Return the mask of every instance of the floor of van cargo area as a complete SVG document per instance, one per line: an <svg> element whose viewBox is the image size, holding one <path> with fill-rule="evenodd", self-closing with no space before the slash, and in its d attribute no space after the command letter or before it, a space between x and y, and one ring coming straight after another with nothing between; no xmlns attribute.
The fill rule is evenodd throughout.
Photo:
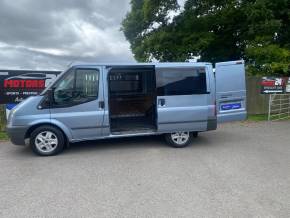
<svg viewBox="0 0 290 218"><path fill-rule="evenodd" d="M118 118L111 118L111 132L114 134L118 133L130 132L134 133L135 132L143 132L156 130L155 124L154 126L151 118L147 117L120 117Z"/></svg>

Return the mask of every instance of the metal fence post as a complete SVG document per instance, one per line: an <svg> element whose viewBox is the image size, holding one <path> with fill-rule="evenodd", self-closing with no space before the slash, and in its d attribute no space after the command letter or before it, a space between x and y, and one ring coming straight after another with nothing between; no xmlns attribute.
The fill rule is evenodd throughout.
<svg viewBox="0 0 290 218"><path fill-rule="evenodd" d="M290 96L288 96L288 118L290 118Z"/></svg>
<svg viewBox="0 0 290 218"><path fill-rule="evenodd" d="M270 121L271 113L271 103L272 99L272 95L271 93L269 97L268 110L268 121Z"/></svg>

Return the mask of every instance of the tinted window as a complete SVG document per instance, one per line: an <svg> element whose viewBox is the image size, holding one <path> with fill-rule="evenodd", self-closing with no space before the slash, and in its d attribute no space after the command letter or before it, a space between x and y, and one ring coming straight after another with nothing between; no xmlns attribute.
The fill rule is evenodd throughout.
<svg viewBox="0 0 290 218"><path fill-rule="evenodd" d="M156 75L157 91L159 96L170 95L184 95L201 94L205 94L207 93L205 68L198 67L200 68L196 68L186 69L179 68L157 69Z"/></svg>
<svg viewBox="0 0 290 218"><path fill-rule="evenodd" d="M55 85L54 90L54 104L57 106L74 105L83 103L97 99L99 87L99 73L97 70L85 69L78 69L75 71L70 71Z"/></svg>

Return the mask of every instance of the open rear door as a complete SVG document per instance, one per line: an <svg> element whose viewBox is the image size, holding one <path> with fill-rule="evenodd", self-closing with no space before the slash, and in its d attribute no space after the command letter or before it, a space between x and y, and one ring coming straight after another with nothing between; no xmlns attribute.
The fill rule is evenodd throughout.
<svg viewBox="0 0 290 218"><path fill-rule="evenodd" d="M247 116L246 109L246 93L245 70L244 61L234 61L230 62L224 62L216 64L216 69L215 73L216 77L216 97L217 109L218 123L228 122L233 121L238 121L245 120Z"/></svg>

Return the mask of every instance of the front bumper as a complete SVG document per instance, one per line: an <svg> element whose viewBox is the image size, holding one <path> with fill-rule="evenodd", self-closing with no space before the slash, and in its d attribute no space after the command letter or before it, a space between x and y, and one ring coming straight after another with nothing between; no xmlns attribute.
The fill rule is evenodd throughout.
<svg viewBox="0 0 290 218"><path fill-rule="evenodd" d="M8 135L12 143L16 145L20 145L24 146L25 144L25 135L27 131L28 128L27 127L17 126L7 126L6 129Z"/></svg>

